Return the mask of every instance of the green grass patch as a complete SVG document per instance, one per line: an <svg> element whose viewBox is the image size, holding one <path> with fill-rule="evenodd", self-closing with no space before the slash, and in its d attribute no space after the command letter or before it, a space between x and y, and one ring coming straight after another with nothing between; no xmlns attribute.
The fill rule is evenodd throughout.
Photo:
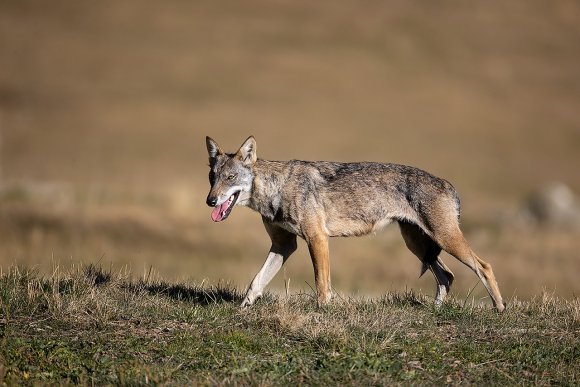
<svg viewBox="0 0 580 387"><path fill-rule="evenodd" d="M269 295L249 309L240 309L241 292L226 286L199 286L192 284L169 284L158 281L137 281L90 267L45 278L23 269L12 268L0 277L0 381L9 384L207 384L264 384L268 385L325 384L425 384L458 383L481 384L551 384L576 385L580 383L580 303L544 295L528 302L513 300L504 314L498 314L488 305L468 305L454 299L437 310L426 296L411 293L389 294L379 299L337 298L331 306L318 309L310 295L297 295L282 299Z"/></svg>

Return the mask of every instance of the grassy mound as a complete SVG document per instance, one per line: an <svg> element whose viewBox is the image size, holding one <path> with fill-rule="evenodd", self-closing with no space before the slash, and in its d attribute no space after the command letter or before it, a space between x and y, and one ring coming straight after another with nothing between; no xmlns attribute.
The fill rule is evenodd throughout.
<svg viewBox="0 0 580 387"><path fill-rule="evenodd" d="M318 310L311 294L301 294L284 297L267 296L253 307L245 310L240 309L241 292L224 284L216 286L165 283L151 280L132 280L128 273L113 274L90 266L64 274L56 272L50 277L41 277L28 270L13 268L0 276L0 382L11 384L66 383L99 384L330 384L439 384L443 383L508 384L555 384L574 385L580 383L580 301L568 301L545 295L529 301L511 300L505 313L499 315L488 305L483 306L460 300L452 300L439 309L434 309L429 298L413 293L389 294L377 299L353 299L336 296L332 305Z"/></svg>

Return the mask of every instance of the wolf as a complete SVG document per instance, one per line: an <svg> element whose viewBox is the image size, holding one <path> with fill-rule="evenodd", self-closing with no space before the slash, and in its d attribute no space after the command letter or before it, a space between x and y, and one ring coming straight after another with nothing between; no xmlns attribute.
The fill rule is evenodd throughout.
<svg viewBox="0 0 580 387"><path fill-rule="evenodd" d="M264 289L297 247L297 237L303 238L307 243L313 265L318 306L326 305L332 298L329 253L329 237L359 236L378 231L393 222L397 222L406 246L422 263L421 276L429 269L436 279L435 306L442 305L454 279L453 272L440 260L439 253L444 250L474 271L487 290L496 309L501 313L505 307L491 265L478 257L469 246L459 227L460 205L459 197L451 183L418 168L390 163L362 162L347 163L322 161L270 161L257 158L257 143L251 135L235 153L225 153L213 138L205 137L209 159L209 174L210 190L205 203L212 208L211 217L214 222L226 220L235 206L246 206L259 213L272 244L265 262L249 286L241 307L251 306L262 294Z"/></svg>

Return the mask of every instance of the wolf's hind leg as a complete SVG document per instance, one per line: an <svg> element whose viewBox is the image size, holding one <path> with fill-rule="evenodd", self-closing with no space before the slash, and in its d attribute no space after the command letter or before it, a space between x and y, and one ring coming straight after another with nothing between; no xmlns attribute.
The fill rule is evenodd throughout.
<svg viewBox="0 0 580 387"><path fill-rule="evenodd" d="M443 263L438 256L434 263L429 266L436 279L437 283L437 290L436 294L435 303L438 307L442 304L454 280L454 276L450 269Z"/></svg>
<svg viewBox="0 0 580 387"><path fill-rule="evenodd" d="M257 299L261 297L264 289L280 269L285 262L289 257L297 248L296 236L283 229L265 221L264 222L265 227L272 241L272 245L266 260L259 272L257 273L249 287L241 306L246 307L252 305Z"/></svg>
<svg viewBox="0 0 580 387"><path fill-rule="evenodd" d="M452 225L446 229L438 230L435 234L435 238L438 238L443 249L474 271L481 281L487 290L497 310L501 312L506 308L504 303L497 283L491 265L477 256L470 247L457 225Z"/></svg>
<svg viewBox="0 0 580 387"><path fill-rule="evenodd" d="M440 306L448 293L454 279L454 276L450 269L442 262L438 256L441 251L441 247L435 242L418 226L409 222L399 221L400 230L406 245L410 251L420 259L423 265L421 275L429 268L433 274L437 283L435 302L436 306Z"/></svg>

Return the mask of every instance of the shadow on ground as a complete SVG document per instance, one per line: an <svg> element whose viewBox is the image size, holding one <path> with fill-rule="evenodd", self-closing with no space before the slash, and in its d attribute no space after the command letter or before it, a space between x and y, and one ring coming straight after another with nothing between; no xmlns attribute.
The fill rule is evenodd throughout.
<svg viewBox="0 0 580 387"><path fill-rule="evenodd" d="M208 288L199 286L191 286L183 284L171 284L163 281L157 282L150 282L149 279L134 281L121 281L118 286L122 289L137 293L144 291L152 295L157 295L169 298L174 300L187 302L202 306L205 306L227 302L239 303L242 299L242 295L227 284L219 284ZM89 264L84 270L85 275L94 286L103 286L112 282L112 274L93 264Z"/></svg>

